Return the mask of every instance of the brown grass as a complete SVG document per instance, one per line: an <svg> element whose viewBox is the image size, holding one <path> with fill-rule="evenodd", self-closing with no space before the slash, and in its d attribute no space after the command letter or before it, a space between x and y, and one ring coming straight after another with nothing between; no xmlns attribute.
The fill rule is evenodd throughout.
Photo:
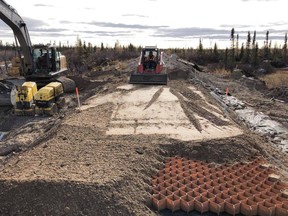
<svg viewBox="0 0 288 216"><path fill-rule="evenodd" d="M274 72L273 74L269 74L264 76L259 79L264 80L268 88L283 87L288 87L288 71L279 70L279 71Z"/></svg>
<svg viewBox="0 0 288 216"><path fill-rule="evenodd" d="M221 76L226 76L231 74L231 72L223 68L218 68L214 70L213 69L213 73Z"/></svg>

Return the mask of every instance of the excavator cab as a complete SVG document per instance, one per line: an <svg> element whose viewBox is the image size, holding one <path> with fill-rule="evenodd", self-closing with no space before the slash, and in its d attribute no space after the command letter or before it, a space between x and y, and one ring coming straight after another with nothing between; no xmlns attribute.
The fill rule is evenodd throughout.
<svg viewBox="0 0 288 216"><path fill-rule="evenodd" d="M132 73L130 77L129 83L132 84L151 84L166 85L167 83L168 77L166 72L165 71L163 59L163 52L160 52L158 48L154 46L150 46L152 47L147 47L143 48L140 57L139 62L137 67L137 71Z"/></svg>
<svg viewBox="0 0 288 216"><path fill-rule="evenodd" d="M61 54L54 46L36 45L33 50L33 55L35 66L35 72L39 74L43 74L54 75L63 71L67 70L66 57L62 55Z"/></svg>

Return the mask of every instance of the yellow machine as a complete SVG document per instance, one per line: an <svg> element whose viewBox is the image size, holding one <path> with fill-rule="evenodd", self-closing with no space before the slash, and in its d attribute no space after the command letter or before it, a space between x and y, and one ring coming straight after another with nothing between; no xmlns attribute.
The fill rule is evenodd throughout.
<svg viewBox="0 0 288 216"><path fill-rule="evenodd" d="M40 89L36 94L34 98L35 99L36 109L35 108L36 114L47 114L52 116L53 115L59 112L57 110L65 106L65 100L63 96L64 93L63 86L60 82L51 82L45 86Z"/></svg>
<svg viewBox="0 0 288 216"><path fill-rule="evenodd" d="M34 82L25 82L21 85L23 86L17 86L16 101L14 110L16 115L34 115L35 113L34 97L37 92L37 84Z"/></svg>
<svg viewBox="0 0 288 216"><path fill-rule="evenodd" d="M15 9L4 0L0 0L0 19L10 27L14 34L16 45L18 52L17 57L12 60L12 64L8 71L7 77L0 81L0 106L12 106L15 100L10 100L14 93L15 86L17 86L18 82L31 81L36 82L38 87L42 87L51 82L56 81L62 83L65 93L67 92L71 93L75 91L76 85L74 81L63 74L68 71L66 58L56 46L49 44L46 45L42 44L32 44L27 26L25 22Z"/></svg>

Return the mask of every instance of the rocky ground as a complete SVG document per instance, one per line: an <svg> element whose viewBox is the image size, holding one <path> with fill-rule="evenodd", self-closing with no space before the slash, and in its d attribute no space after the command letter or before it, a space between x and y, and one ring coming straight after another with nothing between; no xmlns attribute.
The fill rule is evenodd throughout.
<svg viewBox="0 0 288 216"><path fill-rule="evenodd" d="M288 161L287 154L273 147L270 143L268 137L253 132L240 120L232 110L225 110L209 93L217 88L225 92L227 86L230 93L255 109L266 114L287 128L288 110L287 103L275 99L263 82L241 77L223 77L214 75L205 70L201 71L195 69L192 65L177 61L176 56L166 56L166 64L169 81L167 86L128 85L129 76L137 64L137 58L124 62L112 64L101 71L92 71L72 76L79 88L81 105L79 110L75 94L67 95L67 106L55 117L17 117L7 108L1 110L0 131L7 132L0 143L0 204L0 215L171 215L169 211L158 212L151 206L151 178L163 165L166 158L174 156L184 156L191 159L201 160L216 164L244 162L256 155L261 155L278 169L282 180L287 180ZM179 211L176 215L184 214Z"/></svg>

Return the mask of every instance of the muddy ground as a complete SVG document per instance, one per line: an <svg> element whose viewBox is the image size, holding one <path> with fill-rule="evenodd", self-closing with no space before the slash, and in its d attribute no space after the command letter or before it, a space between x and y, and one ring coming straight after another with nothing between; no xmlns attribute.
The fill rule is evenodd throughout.
<svg viewBox="0 0 288 216"><path fill-rule="evenodd" d="M261 155L277 168L283 180L287 180L288 160L286 154L272 147L267 138L252 132L239 120L233 112L225 112L209 92L215 87L224 91L228 86L231 93L254 108L267 114L287 127L288 111L287 103L271 100L272 97L264 83L245 78L223 77L214 75L205 70L201 72L176 60L175 56L166 57L166 65L170 80L167 86L127 85L129 76L137 64L137 59L113 64L100 71L91 71L70 77L75 80L80 92L81 110L77 108L77 100L75 94L67 95L67 106L55 117L15 117L11 109L1 109L0 131L8 132L0 143L1 162L0 169L0 215L145 215L171 215L170 211L158 212L151 206L151 176L163 167L165 159L176 155L218 164L245 161L256 155ZM189 215L198 215L195 211ZM179 211L176 215L183 214Z"/></svg>

